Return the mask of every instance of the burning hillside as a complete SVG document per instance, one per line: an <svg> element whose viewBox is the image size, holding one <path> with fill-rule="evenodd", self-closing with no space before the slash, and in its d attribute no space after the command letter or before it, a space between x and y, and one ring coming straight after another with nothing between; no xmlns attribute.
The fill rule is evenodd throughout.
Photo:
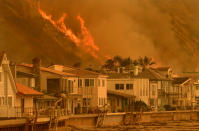
<svg viewBox="0 0 199 131"><path fill-rule="evenodd" d="M40 1L38 6L38 1L30 0L18 0L17 2L8 0L2 0L0 3L0 48L6 51L13 60L29 62L33 57L38 56L44 59L45 63L49 64L53 62L59 64L72 64L81 61L87 63L95 63L108 55L113 56L117 54L123 56L131 56L132 59L137 58L140 56L145 56L153 57L158 64L168 64L182 70L198 70L198 65L197 58L199 57L198 34L199 36L198 19L198 6L199 4L197 0L167 0L163 1L155 0L126 0L122 1L116 0L112 0L108 1L104 0L67 1L63 0L56 1L44 0Z"/></svg>
<svg viewBox="0 0 199 131"><path fill-rule="evenodd" d="M64 21L66 16L65 12L60 19L56 21L52 19L52 17L51 15L47 15L40 7L40 5L38 2L38 10L42 17L50 22L56 29L62 33L67 37L74 43L75 43L77 47L80 47L87 52L93 56L93 57L98 58L97 54L96 53L99 49L100 48L96 45L95 44L93 39L87 28L85 26L84 21L80 15L77 16L77 20L81 21L80 22L81 28L81 35L82 39L78 37L74 34L72 30L67 28Z"/></svg>
<svg viewBox="0 0 199 131"><path fill-rule="evenodd" d="M37 7L36 3L28 3L32 1L19 0L18 2L9 1L9 0L4 1L0 1L0 22L1 24L0 29L1 43L0 48L5 51L6 51L9 56L14 60L21 62L30 62L33 57L37 56L42 58L45 65L48 65L53 63L68 64L72 64L76 62L87 61L87 60L92 62L95 61L92 57L97 57L96 52L94 52L98 50L97 46L93 45L92 37L89 36L89 32L86 28L82 22L83 19L79 16L77 18L80 22L81 25L78 25L82 28L81 33L81 39L76 36L72 31L73 30L68 29L64 23L65 14L59 19L56 21L53 20L50 15L48 15L43 11ZM85 42L89 43L87 46ZM91 50L95 47L95 50ZM81 48L77 48L80 46Z"/></svg>

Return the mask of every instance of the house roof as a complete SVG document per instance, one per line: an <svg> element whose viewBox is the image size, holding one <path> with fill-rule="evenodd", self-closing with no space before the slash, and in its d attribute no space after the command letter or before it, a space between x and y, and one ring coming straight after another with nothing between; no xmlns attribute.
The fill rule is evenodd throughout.
<svg viewBox="0 0 199 131"><path fill-rule="evenodd" d="M43 95L43 93L37 91L31 88L18 83L16 83L17 91L19 94L26 95Z"/></svg>
<svg viewBox="0 0 199 131"><path fill-rule="evenodd" d="M135 96L130 94L125 93L112 90L107 90L107 94L109 94L119 96L126 98L135 98Z"/></svg>
<svg viewBox="0 0 199 131"><path fill-rule="evenodd" d="M103 74L95 72L82 69L76 68L72 68L69 70L64 70L66 69L62 70L65 72L74 74L78 76L85 77L98 77L99 75L103 75Z"/></svg>
<svg viewBox="0 0 199 131"><path fill-rule="evenodd" d="M170 67L168 66L164 66L166 67L160 67L154 68L155 70L162 71L168 71Z"/></svg>
<svg viewBox="0 0 199 131"><path fill-rule="evenodd" d="M132 73L128 74L130 73L109 73L108 75L110 79L114 79L129 78L145 78L151 80L172 80L168 78L158 71L153 69L143 69L143 71L137 74L139 75L136 76Z"/></svg>
<svg viewBox="0 0 199 131"><path fill-rule="evenodd" d="M63 72L75 75L75 76L84 77L95 77L102 76L106 77L104 74L96 72L83 69L70 66L55 65L50 66L49 68L54 70L53 67L56 66L61 66L63 68Z"/></svg>
<svg viewBox="0 0 199 131"><path fill-rule="evenodd" d="M173 84L177 84L180 85L184 83L190 79L189 77L177 77L173 78Z"/></svg>
<svg viewBox="0 0 199 131"><path fill-rule="evenodd" d="M55 74L59 75L68 76L75 76L75 74L64 72L59 71L52 69L44 67L40 67L40 70L43 71ZM34 66L31 64L19 64L16 66L21 66L31 68Z"/></svg>
<svg viewBox="0 0 199 131"><path fill-rule="evenodd" d="M151 69L146 69L148 68L144 69L143 70L139 75L139 77L144 78L149 78L151 80L170 80L172 79L168 78L157 70Z"/></svg>

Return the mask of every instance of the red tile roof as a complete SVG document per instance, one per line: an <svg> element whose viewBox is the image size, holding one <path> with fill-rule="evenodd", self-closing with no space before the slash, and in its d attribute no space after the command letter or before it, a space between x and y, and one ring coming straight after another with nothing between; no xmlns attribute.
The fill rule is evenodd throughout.
<svg viewBox="0 0 199 131"><path fill-rule="evenodd" d="M17 90L19 94L26 95L43 95L43 93L37 91L31 88L18 83L16 83Z"/></svg>

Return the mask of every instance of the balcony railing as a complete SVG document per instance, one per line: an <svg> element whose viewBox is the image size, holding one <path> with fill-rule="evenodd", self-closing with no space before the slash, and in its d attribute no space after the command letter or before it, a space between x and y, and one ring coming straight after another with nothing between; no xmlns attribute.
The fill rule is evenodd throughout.
<svg viewBox="0 0 199 131"><path fill-rule="evenodd" d="M0 117L26 117L37 116L35 115L40 116L48 116L46 117L55 116L63 116L69 114L67 110L65 109L60 108L60 109L47 108L45 109L38 109L36 110L35 108L31 107L22 108L20 107L0 107Z"/></svg>

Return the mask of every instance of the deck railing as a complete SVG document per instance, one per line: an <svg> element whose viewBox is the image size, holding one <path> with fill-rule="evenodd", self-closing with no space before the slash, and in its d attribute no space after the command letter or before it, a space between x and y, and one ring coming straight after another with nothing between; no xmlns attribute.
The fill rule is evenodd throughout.
<svg viewBox="0 0 199 131"><path fill-rule="evenodd" d="M37 115L38 117L41 116L48 116L46 117L55 116L64 116L68 114L67 110L65 109L60 108L60 109L47 108L45 109L38 109L36 110L35 108L31 107L27 107L23 108L19 107L0 107L0 115L1 119L3 117L7 118L8 117L18 117L16 118L25 117L33 117Z"/></svg>

